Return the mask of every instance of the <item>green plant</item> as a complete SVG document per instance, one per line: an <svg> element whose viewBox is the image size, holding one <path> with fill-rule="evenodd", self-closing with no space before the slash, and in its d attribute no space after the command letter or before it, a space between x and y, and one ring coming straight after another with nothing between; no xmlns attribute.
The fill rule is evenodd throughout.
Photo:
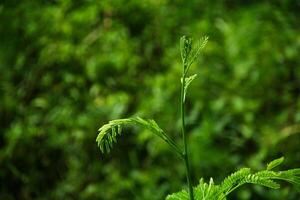
<svg viewBox="0 0 300 200"><path fill-rule="evenodd" d="M200 179L198 186L194 187L195 199L198 200L226 200L226 197L236 189L241 186L247 183L259 185L274 189L279 189L280 185L274 181L279 180L283 180L291 183L299 187L300 185L300 169L294 169L283 171L276 172L272 170L283 162L284 158L283 157L273 161L267 165L267 169L265 170L254 173L253 174L249 168L243 168L234 173L229 176L219 185L215 185L211 177L209 184L205 183L203 179ZM183 191L167 196L167 200L189 200L188 191L183 190Z"/></svg>
<svg viewBox="0 0 300 200"><path fill-rule="evenodd" d="M283 180L291 183L299 187L300 185L300 169L294 169L276 172L272 170L283 162L284 158L283 157L275 160L268 164L266 170L260 171L253 174L249 168L242 168L228 177L219 185L215 185L212 178L207 185L202 178L196 187L192 186L190 169L189 164L189 156L187 138L185 124L185 101L188 88L192 81L196 78L196 74L188 76L189 69L207 43L208 38L204 37L194 45L191 38L184 36L180 38L180 48L183 67L181 81L181 94L180 99L181 121L181 130L183 142L183 150L177 145L175 141L166 134L153 119L144 119L137 117L113 120L99 128L99 133L96 140L101 151L109 153L113 146L113 144L117 142L117 136L122 133L122 127L126 125L137 125L142 127L148 129L167 143L182 159L185 165L188 191L184 190L167 196L167 200L225 200L229 194L242 185L248 183L260 185L274 189L278 189L279 185L275 180Z"/></svg>

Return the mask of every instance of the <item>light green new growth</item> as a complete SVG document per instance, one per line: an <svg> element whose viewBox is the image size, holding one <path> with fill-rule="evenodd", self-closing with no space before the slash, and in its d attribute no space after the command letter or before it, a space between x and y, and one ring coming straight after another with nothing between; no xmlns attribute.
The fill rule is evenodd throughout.
<svg viewBox="0 0 300 200"><path fill-rule="evenodd" d="M187 77L188 72L190 67L199 55L201 51L205 46L207 44L208 38L207 36L203 38L194 45L192 39L185 36L183 36L180 40L180 48L183 67L181 81L181 95L180 100L181 122L181 129L184 146L183 155L183 159L185 164L186 170L186 175L189 192L189 194L190 200L194 200L194 194L192 186L190 169L189 164L189 156L187 140L185 124L185 102L187 90L192 81L196 78L197 75L195 74L189 77Z"/></svg>
<svg viewBox="0 0 300 200"><path fill-rule="evenodd" d="M187 78L185 78L185 82L184 93L183 100L185 103L185 99L187 91L187 90L192 81L197 77L197 74L195 74ZM181 78L181 82L182 84L182 80Z"/></svg>
<svg viewBox="0 0 300 200"><path fill-rule="evenodd" d="M271 163L276 163L274 167L279 165L283 162L284 158L281 158L273 161L267 165L267 170L260 171L253 174L249 168L243 168L234 173L229 176L219 185L215 185L212 179L210 180L209 184L205 183L201 178L199 185L193 188L195 195L195 200L226 200L226 197L232 192L241 186L248 183L253 184L264 186L273 189L279 189L280 185L274 181L281 180L286 181L291 183L300 188L300 169L295 169L283 171L275 172L277 171L271 171L269 167ZM183 191L169 195L165 200L189 200L188 193L185 189Z"/></svg>
<svg viewBox="0 0 300 200"><path fill-rule="evenodd" d="M278 189L280 185L274 181L281 180L289 182L299 187L300 185L300 169L294 169L276 172L272 170L283 162L284 158L283 157L275 160L269 163L266 170L260 171L253 174L249 168L242 168L228 177L219 185L215 185L212 178L207 185L202 178L196 187L192 186L190 169L189 165L188 146L185 125L185 103L187 90L192 81L196 78L197 74L187 76L190 67L207 43L209 37L205 37L193 44L193 39L183 36L180 40L180 48L183 67L182 69L181 86L180 106L181 116L181 128L183 143L183 149L178 146L158 125L153 119L143 119L139 117L135 117L126 119L119 119L110 121L109 123L104 125L99 129L99 133L96 139L101 151L109 153L117 139L118 135L122 134L122 127L129 125L136 125L149 130L154 134L166 142L183 160L186 168L186 175L188 187L188 190L183 190L180 192L167 196L166 200L225 200L228 195L242 185L247 183L259 185L274 189Z"/></svg>
<svg viewBox="0 0 300 200"><path fill-rule="evenodd" d="M180 40L180 48L182 61L185 68L184 67L184 71L185 75L186 75L189 69L192 64L200 54L201 50L205 47L208 41L208 37L206 37L206 36L202 38L194 44L193 41L193 39L185 36L182 36Z"/></svg>
<svg viewBox="0 0 300 200"><path fill-rule="evenodd" d="M134 118L111 120L109 123L104 125L99 129L99 133L96 139L102 153L106 153L105 152L109 153L113 146L113 144L117 142L117 136L122 134L122 127L126 125L137 125L150 130L153 133L162 139L172 147L175 151L181 155L181 152L179 148L176 144L157 124L154 120L150 119L145 120L139 117L134 117Z"/></svg>
<svg viewBox="0 0 300 200"><path fill-rule="evenodd" d="M279 158L275 160L274 160L267 165L267 170L271 170L278 166L284 161L284 157L280 157L282 158Z"/></svg>

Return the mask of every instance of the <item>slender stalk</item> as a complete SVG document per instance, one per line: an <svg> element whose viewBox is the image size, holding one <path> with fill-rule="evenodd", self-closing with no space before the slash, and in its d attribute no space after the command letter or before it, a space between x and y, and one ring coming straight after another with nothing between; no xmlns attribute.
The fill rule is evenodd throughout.
<svg viewBox="0 0 300 200"><path fill-rule="evenodd" d="M183 158L183 154L182 151L177 145L174 140L169 137L168 135L163 132L164 133L162 133L164 137L162 138L166 143L170 145L170 147L174 149L176 153L177 152L181 158L182 156Z"/></svg>
<svg viewBox="0 0 300 200"><path fill-rule="evenodd" d="M184 145L183 158L185 163L186 169L186 176L188 185L190 200L194 200L193 188L192 187L191 177L190 170L188 152L188 148L186 135L185 126L185 107L184 96L184 92L186 72L186 66L185 64L183 71L181 89L181 97L180 101L181 113L181 129Z"/></svg>

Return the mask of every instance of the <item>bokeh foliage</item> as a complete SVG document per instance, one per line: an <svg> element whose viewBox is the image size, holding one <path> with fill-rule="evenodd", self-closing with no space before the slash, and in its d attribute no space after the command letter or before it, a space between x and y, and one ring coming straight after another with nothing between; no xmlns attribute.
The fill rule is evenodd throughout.
<svg viewBox="0 0 300 200"><path fill-rule="evenodd" d="M221 0L215 1L193 0L188 1L146 0L79 0L75 1L67 0L3 0L0 4L0 117L1 121L0 148L0 199L105 199L163 199L167 194L180 190L185 183L184 167L164 143L150 134L147 130L128 128L109 156L101 155L95 141L98 128L109 120L136 115L155 119L170 136L179 139L179 94L181 66L179 48L180 35L187 34L197 38L208 35L210 40L200 59L191 70L199 75L189 90L187 101L189 115L187 119L192 155L191 162L195 184L200 177L213 177L217 181L241 166L248 166L257 169L263 168L264 163L284 154L287 159L285 167L299 167L300 153L300 97L300 25L300 2L296 0L253 1ZM279 191L270 191L260 187L242 188L232 199L246 200L250 199L295 200L300 196L292 187L287 186Z"/></svg>

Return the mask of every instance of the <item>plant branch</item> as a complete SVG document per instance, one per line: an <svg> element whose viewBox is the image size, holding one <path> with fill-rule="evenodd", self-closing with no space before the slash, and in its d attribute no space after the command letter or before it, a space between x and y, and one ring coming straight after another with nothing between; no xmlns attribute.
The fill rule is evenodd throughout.
<svg viewBox="0 0 300 200"><path fill-rule="evenodd" d="M186 75L186 69L187 65L185 64L184 64L182 76L181 93L180 105L181 115L181 129L184 146L183 157L185 163L186 169L186 174L189 192L190 200L194 200L193 188L192 187L191 176L189 162L188 151L188 147L186 135L185 126L185 106L184 95L184 91L186 80L185 81Z"/></svg>
<svg viewBox="0 0 300 200"><path fill-rule="evenodd" d="M133 118L119 119L113 120L109 122L110 123L104 125L99 129L99 133L96 140L102 152L109 152L112 147L113 143L117 143L117 138L116 140L117 135L122 133L122 126L129 125L136 125L147 129L151 131L151 132L159 137L167 143L174 151L178 153L180 157L184 157L182 151L178 146L173 139L168 136L157 124L154 120L150 119L145 119L138 117L131 117Z"/></svg>

